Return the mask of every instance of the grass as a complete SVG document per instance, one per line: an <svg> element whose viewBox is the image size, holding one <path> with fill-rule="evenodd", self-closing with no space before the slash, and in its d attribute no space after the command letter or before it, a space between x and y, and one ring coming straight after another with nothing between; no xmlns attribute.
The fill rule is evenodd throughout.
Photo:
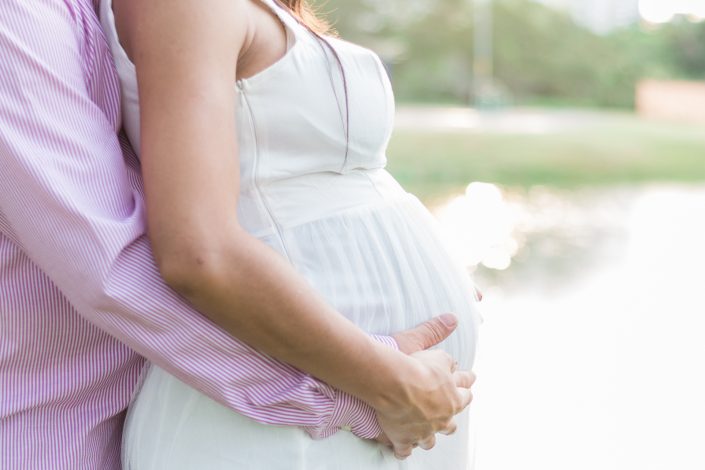
<svg viewBox="0 0 705 470"><path fill-rule="evenodd" d="M509 186L527 187L541 185L565 188L658 182L705 182L705 126L669 124L643 120L631 115L605 113L595 115L594 122L580 127L546 134L481 133L470 131L421 132L404 129L396 130L388 149L389 169L407 189L428 202L461 191L471 181L484 181Z"/></svg>

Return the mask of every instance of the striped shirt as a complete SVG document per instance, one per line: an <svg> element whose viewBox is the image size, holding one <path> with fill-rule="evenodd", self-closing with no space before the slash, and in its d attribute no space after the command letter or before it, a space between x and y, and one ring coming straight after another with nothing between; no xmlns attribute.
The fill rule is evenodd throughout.
<svg viewBox="0 0 705 470"><path fill-rule="evenodd" d="M380 431L372 409L358 400L241 343L204 318L164 284L156 268L145 232L145 216L138 162L125 139L118 136L120 124L119 83L91 0L3 0L0 9L0 469L118 469L122 422L146 358L221 403L260 422L304 427L313 437L326 437L345 425L362 437L374 437ZM390 337L376 337L394 348L395 344Z"/></svg>

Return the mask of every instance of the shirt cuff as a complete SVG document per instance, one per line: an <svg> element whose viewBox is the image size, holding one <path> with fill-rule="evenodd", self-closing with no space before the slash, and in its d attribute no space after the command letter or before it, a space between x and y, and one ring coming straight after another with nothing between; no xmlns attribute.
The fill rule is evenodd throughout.
<svg viewBox="0 0 705 470"><path fill-rule="evenodd" d="M381 335L370 335L372 339L373 339L393 349L398 351L399 347L396 341L393 337L389 336Z"/></svg>
<svg viewBox="0 0 705 470"><path fill-rule="evenodd" d="M361 400L346 393L336 390L334 409L330 425L332 429L340 429L351 431L357 436L364 439L373 439L379 436L383 432L378 423L374 409Z"/></svg>
<svg viewBox="0 0 705 470"><path fill-rule="evenodd" d="M330 428L335 429L339 428L344 430L351 431L357 436L364 439L373 439L381 435L382 430L377 421L376 415L373 409L361 400L343 392L336 390L335 394L333 415L330 424ZM395 350L399 350L398 344L392 336L376 335L370 335L373 339Z"/></svg>

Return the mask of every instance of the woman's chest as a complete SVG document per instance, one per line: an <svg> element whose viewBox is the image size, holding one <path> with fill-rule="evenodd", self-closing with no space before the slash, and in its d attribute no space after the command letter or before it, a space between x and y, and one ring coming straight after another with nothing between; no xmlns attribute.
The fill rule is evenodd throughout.
<svg viewBox="0 0 705 470"><path fill-rule="evenodd" d="M320 171L344 172L360 168L381 168L386 164L385 151L393 126L394 100L390 82L378 57L367 49L336 39L328 39L328 44L315 38L305 41L299 40L280 61L252 78L238 81L238 129L240 140L240 159L244 171L256 171L252 161L257 160L256 170L264 177L273 179Z"/></svg>

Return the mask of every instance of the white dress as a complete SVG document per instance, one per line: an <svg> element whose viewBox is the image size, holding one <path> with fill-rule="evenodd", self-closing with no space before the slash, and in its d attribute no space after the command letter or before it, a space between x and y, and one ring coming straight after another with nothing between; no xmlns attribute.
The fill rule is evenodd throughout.
<svg viewBox="0 0 705 470"><path fill-rule="evenodd" d="M416 197L404 191L385 169L385 150L393 127L394 97L383 65L372 51L336 38L328 38L341 60L347 82L348 114L340 68L330 50L273 0L261 0L281 19L287 31L288 49L284 57L252 78L238 80L237 114L241 185L238 206L239 220L246 230L283 255L334 308L369 333L386 334L412 327L442 312L455 312L460 319L457 331L441 345L467 369L472 367L479 320L471 282L464 269L455 263L440 241L433 218ZM459 415L459 431L452 436L439 436L437 446L429 452L417 450L412 457L400 463L387 449L342 430L326 440L312 440L299 428L259 424L228 409L153 365L132 405L125 428L123 458L125 469L243 469L282 470L425 469L466 470L469 445L467 413ZM139 111L135 70L118 41L110 0L102 0L101 17L121 78L124 126L133 144L139 143Z"/></svg>

